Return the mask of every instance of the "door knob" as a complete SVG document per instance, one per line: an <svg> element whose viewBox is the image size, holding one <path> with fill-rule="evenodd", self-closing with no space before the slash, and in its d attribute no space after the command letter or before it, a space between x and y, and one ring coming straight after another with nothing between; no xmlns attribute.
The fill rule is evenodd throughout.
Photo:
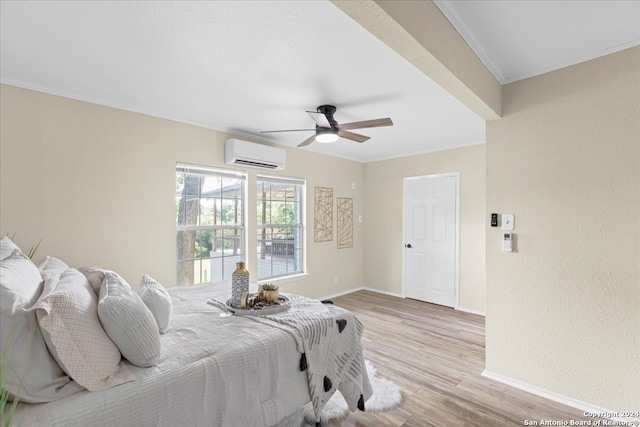
<svg viewBox="0 0 640 427"><path fill-rule="evenodd" d="M408 248L412 248L412 245L410 244L405 244L405 247Z"/></svg>

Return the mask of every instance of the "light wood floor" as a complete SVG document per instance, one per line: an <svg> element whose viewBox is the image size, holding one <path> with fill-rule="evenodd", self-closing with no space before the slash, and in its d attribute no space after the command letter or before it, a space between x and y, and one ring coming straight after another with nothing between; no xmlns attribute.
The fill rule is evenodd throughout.
<svg viewBox="0 0 640 427"><path fill-rule="evenodd" d="M586 420L582 412L485 378L480 375L485 367L484 318L437 305L365 291L359 291L332 299L336 304L353 312L366 325L363 340L365 358L371 360L378 368L378 375L390 379L401 387L404 400L402 407L385 413L352 413L346 419L330 422L329 426L352 427L403 426L408 427L441 426L445 427L468 426L489 427L525 425L525 420Z"/></svg>

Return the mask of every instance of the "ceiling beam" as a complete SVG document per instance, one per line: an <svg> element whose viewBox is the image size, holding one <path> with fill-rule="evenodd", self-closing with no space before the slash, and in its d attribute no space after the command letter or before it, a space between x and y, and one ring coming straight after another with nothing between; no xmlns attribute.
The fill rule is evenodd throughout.
<svg viewBox="0 0 640 427"><path fill-rule="evenodd" d="M417 1L411 0L373 1L332 0L332 3L442 87L480 116L486 120L494 120L500 118L502 111L502 88L500 84L432 1L428 0Z"/></svg>

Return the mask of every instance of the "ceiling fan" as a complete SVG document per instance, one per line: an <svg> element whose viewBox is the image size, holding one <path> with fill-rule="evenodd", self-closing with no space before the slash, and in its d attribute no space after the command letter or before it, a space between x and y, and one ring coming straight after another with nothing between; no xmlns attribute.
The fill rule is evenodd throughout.
<svg viewBox="0 0 640 427"><path fill-rule="evenodd" d="M370 137L351 132L352 129L359 129L375 127L392 126L394 122L389 118L384 118L341 124L337 123L333 116L337 108L332 105L322 105L317 107L317 111L306 111L316 123L315 129L298 129L286 130L264 131L260 133L288 132L301 131L315 131L315 134L298 145L299 148L310 144L314 141L321 143L329 143L336 142L340 137L361 143L367 141Z"/></svg>

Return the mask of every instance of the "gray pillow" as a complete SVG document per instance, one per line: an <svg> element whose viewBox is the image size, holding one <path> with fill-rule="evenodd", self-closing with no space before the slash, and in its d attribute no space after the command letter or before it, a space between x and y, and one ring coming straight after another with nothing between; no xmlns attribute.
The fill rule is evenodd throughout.
<svg viewBox="0 0 640 427"><path fill-rule="evenodd" d="M19 397L21 402L36 403L46 402L64 398L84 389L65 374L49 352L36 319L36 313L29 309L35 303L42 293L42 279L35 265L17 249L0 263L0 352L9 349L3 386L13 395Z"/></svg>
<svg viewBox="0 0 640 427"><path fill-rule="evenodd" d="M152 313L140 298L122 277L111 271L105 271L105 277L100 289L98 307L98 315L105 331L109 337L116 345L124 357L134 365L142 367L155 366L158 362L161 351L160 337L158 327Z"/></svg>

